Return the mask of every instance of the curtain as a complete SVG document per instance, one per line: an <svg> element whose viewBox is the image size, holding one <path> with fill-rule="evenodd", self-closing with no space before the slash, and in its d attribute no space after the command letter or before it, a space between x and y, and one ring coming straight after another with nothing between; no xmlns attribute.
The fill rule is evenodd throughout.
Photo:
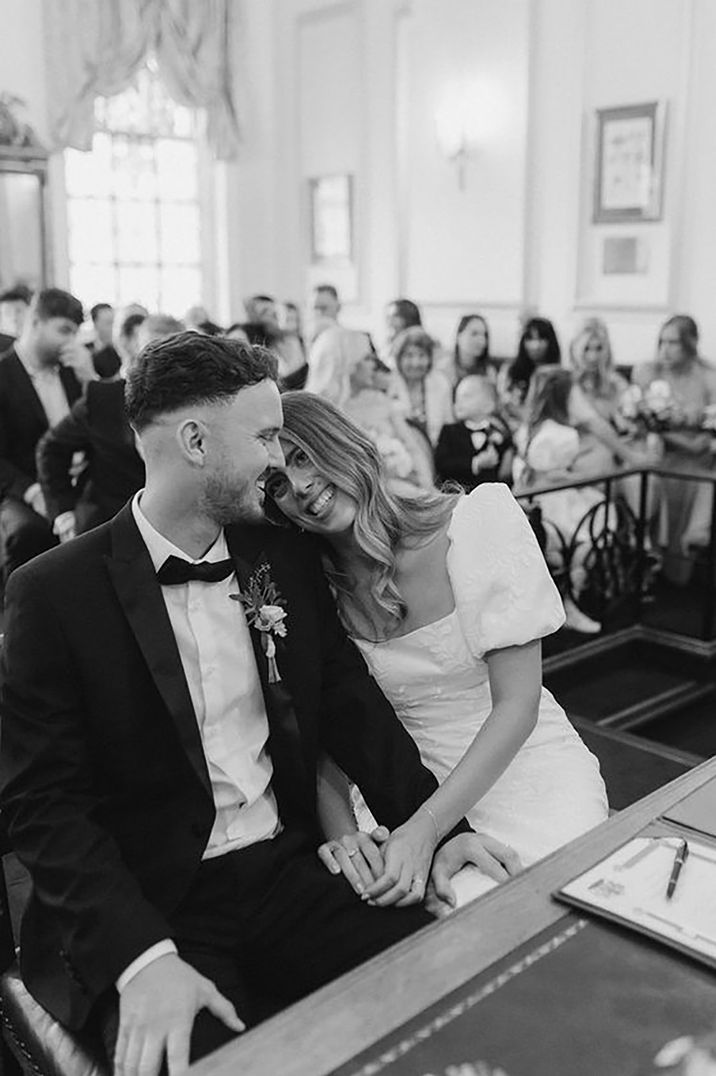
<svg viewBox="0 0 716 1076"><path fill-rule="evenodd" d="M229 54L232 0L50 0L45 0L44 10L50 132L55 150L70 146L85 151L91 147L94 130L94 101L96 96L111 96L126 89L151 50L155 53L161 77L170 95L183 105L205 111L209 144L217 159L232 159L239 146L238 126L231 94Z"/></svg>

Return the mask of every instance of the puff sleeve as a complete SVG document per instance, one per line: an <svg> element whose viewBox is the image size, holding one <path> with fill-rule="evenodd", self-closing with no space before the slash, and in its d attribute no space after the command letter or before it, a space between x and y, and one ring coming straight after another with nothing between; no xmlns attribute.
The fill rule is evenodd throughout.
<svg viewBox="0 0 716 1076"><path fill-rule="evenodd" d="M478 486L472 493L461 498L454 511L448 533L450 544L447 557L447 566L462 629L472 653L479 659L490 650L523 644L555 632L564 622L564 611L561 599L548 570L542 553L525 514L506 486L501 483L487 483Z"/></svg>

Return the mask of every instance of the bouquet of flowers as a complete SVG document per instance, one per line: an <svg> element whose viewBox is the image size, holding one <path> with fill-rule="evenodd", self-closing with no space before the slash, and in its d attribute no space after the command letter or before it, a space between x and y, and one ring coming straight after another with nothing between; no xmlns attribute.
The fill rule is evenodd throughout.
<svg viewBox="0 0 716 1076"><path fill-rule="evenodd" d="M405 444L397 438L383 433L379 433L371 436L382 459L387 475L394 478L408 479L414 468L414 462Z"/></svg>
<svg viewBox="0 0 716 1076"><path fill-rule="evenodd" d="M656 379L643 389L635 384L630 385L620 397L619 408L622 416L637 427L641 427L646 432L662 432L679 424L682 418L678 404L667 381L662 379Z"/></svg>

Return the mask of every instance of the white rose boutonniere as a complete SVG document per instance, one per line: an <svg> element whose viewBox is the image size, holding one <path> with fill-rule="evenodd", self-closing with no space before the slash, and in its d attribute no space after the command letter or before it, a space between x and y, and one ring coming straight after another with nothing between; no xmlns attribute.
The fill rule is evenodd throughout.
<svg viewBox="0 0 716 1076"><path fill-rule="evenodd" d="M270 566L263 562L250 577L243 592L229 596L234 600L241 602L249 625L260 633L262 648L267 658L269 683L278 683L281 679L276 660L276 638L285 638L287 634L286 620L288 614L284 607L285 603L270 575Z"/></svg>

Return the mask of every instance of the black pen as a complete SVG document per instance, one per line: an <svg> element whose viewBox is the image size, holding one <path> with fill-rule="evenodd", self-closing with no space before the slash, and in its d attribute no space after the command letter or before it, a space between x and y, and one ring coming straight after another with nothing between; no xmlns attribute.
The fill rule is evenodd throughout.
<svg viewBox="0 0 716 1076"><path fill-rule="evenodd" d="M666 899L671 899L675 890L681 871L689 853L689 847L687 842L684 838L677 849L674 861L668 882L666 894Z"/></svg>

